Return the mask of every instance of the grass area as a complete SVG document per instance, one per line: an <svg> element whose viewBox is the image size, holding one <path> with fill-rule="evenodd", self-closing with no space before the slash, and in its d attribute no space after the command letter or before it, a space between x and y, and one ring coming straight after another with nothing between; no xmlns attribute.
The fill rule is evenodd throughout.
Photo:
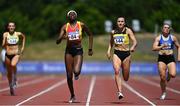
<svg viewBox="0 0 180 106"><path fill-rule="evenodd" d="M56 45L55 40L47 40L49 41L31 43L27 47L26 45L25 51L22 58L24 60L38 60L59 61L63 61L64 59L64 53L66 44L66 40L61 43L62 44ZM138 45L136 50L133 54L132 52L132 61L143 61L152 62L156 61L157 57L157 52L155 52L151 51L152 45L153 42L155 37L153 34L146 33L144 34L136 34L137 39L138 41ZM84 37L83 42L84 56L84 60L87 61L93 61L91 60L100 61L108 61L106 56L106 52L108 47L109 39L109 35L103 35L99 36L95 36L94 39L94 44L93 48L94 52L93 56L88 56L88 52L87 54L88 48L88 37Z"/></svg>
<svg viewBox="0 0 180 106"><path fill-rule="evenodd" d="M64 58L64 54L66 45L66 41L62 41L62 43L58 45L55 44L55 40L47 40L49 41L40 42L36 42L29 45L25 48L25 51L23 55L23 60L50 60L48 61L55 60L63 60ZM98 36L100 37L94 37L94 44L93 49L94 53L93 56L88 56L88 37L85 37L83 40L84 60L103 60L101 61L107 60L106 57L106 52L108 45L108 37L103 38L103 36Z"/></svg>

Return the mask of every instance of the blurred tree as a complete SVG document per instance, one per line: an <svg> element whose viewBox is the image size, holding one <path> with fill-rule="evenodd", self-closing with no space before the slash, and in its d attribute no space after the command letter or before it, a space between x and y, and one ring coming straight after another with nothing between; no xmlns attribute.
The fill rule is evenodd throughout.
<svg viewBox="0 0 180 106"><path fill-rule="evenodd" d="M73 7L77 12L79 14L78 17L79 20L87 24L88 26L94 34L100 34L104 33L104 25L105 17L100 11L93 7L90 7L89 4L82 2L78 2L74 4ZM88 6L88 10L87 8Z"/></svg>
<svg viewBox="0 0 180 106"><path fill-rule="evenodd" d="M131 19L139 19L141 24L141 28L145 31L150 32L154 32L154 28L155 24L161 25L166 18L172 20L172 25L175 32L180 32L179 20L180 18L180 0L151 0L147 1L141 0L87 0L35 0L37 1L31 0L0 0L0 11L1 9L0 15L1 19L0 22L0 33L2 34L4 30L4 25L9 21L16 21L18 30L24 32L30 41L33 40L33 41L42 40L42 41L47 39L56 37L59 32L60 27L66 22L66 15L67 11L73 9L77 11L79 20L87 24L94 34L94 35L103 34L104 32L104 21L108 19L113 21L114 25L115 25L117 17L122 16L126 17L128 26L131 26Z"/></svg>
<svg viewBox="0 0 180 106"><path fill-rule="evenodd" d="M48 37L52 37L52 36L57 34L59 32L59 28L65 23L66 18L66 14L65 7L63 5L59 4L52 4L54 5L50 5L46 6L46 7L42 12L42 17L44 17L44 21L45 20L43 29L47 31L48 31Z"/></svg>

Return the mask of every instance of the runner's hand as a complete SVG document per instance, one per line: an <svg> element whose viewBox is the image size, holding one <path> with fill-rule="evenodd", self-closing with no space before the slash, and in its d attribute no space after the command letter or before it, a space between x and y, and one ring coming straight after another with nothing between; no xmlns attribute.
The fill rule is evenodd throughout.
<svg viewBox="0 0 180 106"><path fill-rule="evenodd" d="M91 56L93 55L93 50L91 49L88 50L88 55Z"/></svg>
<svg viewBox="0 0 180 106"><path fill-rule="evenodd" d="M62 41L58 39L57 41L56 39L56 44L62 43L60 42Z"/></svg>
<svg viewBox="0 0 180 106"><path fill-rule="evenodd" d="M130 49L130 52L134 52L135 50L134 46L133 48L132 46Z"/></svg>
<svg viewBox="0 0 180 106"><path fill-rule="evenodd" d="M108 53L106 54L108 59L110 60L111 59L111 55L110 52L106 52Z"/></svg>

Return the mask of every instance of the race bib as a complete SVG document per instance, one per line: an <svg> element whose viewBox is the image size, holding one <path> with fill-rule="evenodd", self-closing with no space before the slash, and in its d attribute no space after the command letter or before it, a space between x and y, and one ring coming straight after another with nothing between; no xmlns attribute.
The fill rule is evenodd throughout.
<svg viewBox="0 0 180 106"><path fill-rule="evenodd" d="M164 43L168 46L167 47L163 47L162 50L166 50L171 49L171 43L166 42Z"/></svg>
<svg viewBox="0 0 180 106"><path fill-rule="evenodd" d="M8 37L7 38L7 43L10 44L17 44L19 40L17 36L10 36Z"/></svg>
<svg viewBox="0 0 180 106"><path fill-rule="evenodd" d="M124 40L124 36L117 36L113 38L115 39L114 40L115 44L123 44Z"/></svg>
<svg viewBox="0 0 180 106"><path fill-rule="evenodd" d="M79 32L77 31L75 32L69 32L68 35L69 40L79 40L80 38Z"/></svg>

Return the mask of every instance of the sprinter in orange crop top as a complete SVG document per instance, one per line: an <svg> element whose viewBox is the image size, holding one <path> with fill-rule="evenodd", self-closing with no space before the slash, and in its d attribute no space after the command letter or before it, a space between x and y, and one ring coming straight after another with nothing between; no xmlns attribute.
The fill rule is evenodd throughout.
<svg viewBox="0 0 180 106"><path fill-rule="evenodd" d="M67 81L68 85L71 95L69 102L70 103L74 102L75 101L75 97L73 85L73 76L74 74L74 79L77 80L79 79L79 74L80 76L83 60L83 50L81 42L82 40L82 32L84 31L89 37L89 46L88 55L91 56L93 55L93 49L92 51L93 43L93 38L92 34L86 25L82 22L75 20L77 19L77 15L76 11L72 10L70 10L67 14L68 22L64 25L62 27L60 31L59 37L58 38L56 42L56 44L57 44L61 43L62 39L66 39L67 40L65 54L65 62L67 77Z"/></svg>

